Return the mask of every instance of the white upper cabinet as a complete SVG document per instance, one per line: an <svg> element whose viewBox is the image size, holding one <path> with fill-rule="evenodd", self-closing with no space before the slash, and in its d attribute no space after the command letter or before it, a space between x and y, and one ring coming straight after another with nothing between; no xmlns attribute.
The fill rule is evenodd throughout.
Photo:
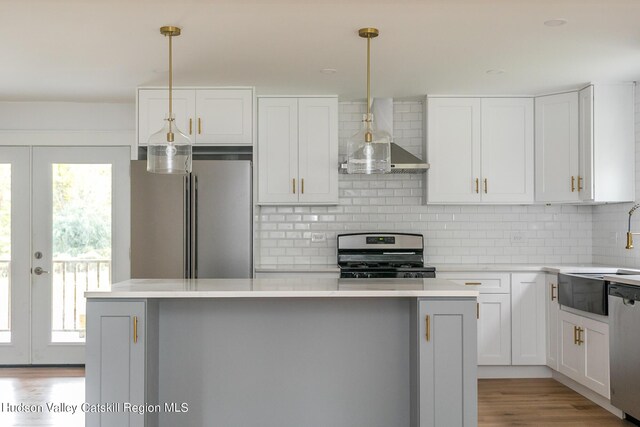
<svg viewBox="0 0 640 427"><path fill-rule="evenodd" d="M482 129L481 150L482 160L481 164L482 176L482 202L510 203L532 203L534 199L534 171L533 98L487 98L482 100Z"/></svg>
<svg viewBox="0 0 640 427"><path fill-rule="evenodd" d="M428 98L427 117L428 122L427 137L427 160L430 164L427 180L428 184L427 197L429 203L476 203L481 201L480 186L481 110L481 102L479 98Z"/></svg>
<svg viewBox="0 0 640 427"><path fill-rule="evenodd" d="M589 86L581 91L545 96L536 98L535 126L536 140L536 202L591 202L596 203L633 201L635 193L634 97L634 84L598 84Z"/></svg>
<svg viewBox="0 0 640 427"><path fill-rule="evenodd" d="M194 143L205 145L251 145L253 141L253 89L173 89L173 108L176 118L176 123L179 129L190 137ZM168 89L153 89L139 88L138 93L138 144L143 145L147 144L149 136L162 128L164 119L168 111Z"/></svg>
<svg viewBox="0 0 640 427"><path fill-rule="evenodd" d="M429 162L427 202L434 203L532 203L534 198L533 173L533 101L529 98L428 98L428 133L427 149Z"/></svg>
<svg viewBox="0 0 640 427"><path fill-rule="evenodd" d="M261 97L258 102L258 204L338 204L338 106L336 97L278 98Z"/></svg>
<svg viewBox="0 0 640 427"><path fill-rule="evenodd" d="M579 133L580 143L580 153L579 192L581 200L595 202L632 202L635 197L635 147L634 124L634 84L603 84L591 85L579 92L580 129Z"/></svg>
<svg viewBox="0 0 640 427"><path fill-rule="evenodd" d="M536 201L545 202L575 202L579 201L578 186L578 149L579 145L578 124L578 94L574 92L538 97L535 101L535 140L536 194Z"/></svg>

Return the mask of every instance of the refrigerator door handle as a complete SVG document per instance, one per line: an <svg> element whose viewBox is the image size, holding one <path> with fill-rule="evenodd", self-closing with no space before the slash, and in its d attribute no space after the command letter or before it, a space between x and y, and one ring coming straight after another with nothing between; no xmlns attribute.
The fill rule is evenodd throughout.
<svg viewBox="0 0 640 427"><path fill-rule="evenodd" d="M192 236L193 234L193 248L194 256L193 254L194 262L193 277L198 279L198 176L194 174L194 215L193 226L194 230Z"/></svg>
<svg viewBox="0 0 640 427"><path fill-rule="evenodd" d="M183 185L184 187L184 197L183 234L184 238L183 243L184 278L190 278L191 252L190 235L190 231L189 227L191 211L190 206L191 193L190 188L190 180L188 175L184 177Z"/></svg>

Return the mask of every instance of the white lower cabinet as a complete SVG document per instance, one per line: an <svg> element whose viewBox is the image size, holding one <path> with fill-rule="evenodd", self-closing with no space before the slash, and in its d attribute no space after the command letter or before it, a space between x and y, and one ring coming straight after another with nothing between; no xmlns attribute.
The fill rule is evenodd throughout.
<svg viewBox="0 0 640 427"><path fill-rule="evenodd" d="M478 350L477 357L479 365L511 365L512 356L511 305L511 274L498 272L445 272L436 274L438 278L446 279L465 286L479 290L477 313L478 343Z"/></svg>
<svg viewBox="0 0 640 427"><path fill-rule="evenodd" d="M545 324L545 275L541 273L514 273L512 276L511 297L512 345L512 365L545 365L546 361Z"/></svg>
<svg viewBox="0 0 640 427"><path fill-rule="evenodd" d="M558 371L607 398L610 398L609 379L609 329L608 324L561 310L558 312L559 328L559 342Z"/></svg>
<svg viewBox="0 0 640 427"><path fill-rule="evenodd" d="M558 318L560 306L558 300L558 278L557 274L547 274L545 280L546 283L545 290L546 337L546 362L547 366L558 371Z"/></svg>
<svg viewBox="0 0 640 427"><path fill-rule="evenodd" d="M485 294L481 293L478 298L478 365L511 365L511 300L509 294Z"/></svg>

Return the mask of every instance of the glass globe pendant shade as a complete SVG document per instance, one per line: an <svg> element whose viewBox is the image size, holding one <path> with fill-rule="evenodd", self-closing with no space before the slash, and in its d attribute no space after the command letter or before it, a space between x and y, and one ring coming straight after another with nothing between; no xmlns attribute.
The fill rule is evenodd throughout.
<svg viewBox="0 0 640 427"><path fill-rule="evenodd" d="M381 130L377 130L373 122L373 114L363 115L362 127L361 130L348 139L347 146L347 173L352 174L368 174L391 173L390 150L390 146L391 136L385 131Z"/></svg>
<svg viewBox="0 0 640 427"><path fill-rule="evenodd" d="M191 172L192 168L192 143L189 137L180 131L175 124L175 115L172 113L168 113L164 121L164 127L159 131L151 135L148 141L147 158L147 172L165 174L187 174Z"/></svg>

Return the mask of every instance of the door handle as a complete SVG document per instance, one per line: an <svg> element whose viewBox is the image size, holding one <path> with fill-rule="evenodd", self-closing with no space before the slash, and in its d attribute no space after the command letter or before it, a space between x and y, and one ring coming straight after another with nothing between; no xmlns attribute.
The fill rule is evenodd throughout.
<svg viewBox="0 0 640 427"><path fill-rule="evenodd" d="M193 120L191 117L189 120L189 135L192 135L192 125Z"/></svg>
<svg viewBox="0 0 640 427"><path fill-rule="evenodd" d="M431 337L430 328L430 316L428 315L426 315L426 321L425 319L426 325L426 341L429 342Z"/></svg>
<svg viewBox="0 0 640 427"><path fill-rule="evenodd" d="M583 189L583 184L582 186L583 178L580 176L578 176L578 192L582 191Z"/></svg>
<svg viewBox="0 0 640 427"><path fill-rule="evenodd" d="M553 301L557 299L557 297L554 293L557 287L557 285L553 284L551 284L551 301Z"/></svg>
<svg viewBox="0 0 640 427"><path fill-rule="evenodd" d="M577 339L578 330L577 326L574 326L574 344L578 345L578 337Z"/></svg>
<svg viewBox="0 0 640 427"><path fill-rule="evenodd" d="M304 194L304 178L302 178L301 181L301 194Z"/></svg>
<svg viewBox="0 0 640 427"><path fill-rule="evenodd" d="M136 343L137 343L138 339L138 318L137 316L133 316L133 342Z"/></svg>
<svg viewBox="0 0 640 427"><path fill-rule="evenodd" d="M293 194L297 193L296 192L296 181L294 177L292 180L292 186Z"/></svg>
<svg viewBox="0 0 640 427"><path fill-rule="evenodd" d="M33 273L37 275L48 274L51 272L44 270L40 267L36 267L33 269Z"/></svg>
<svg viewBox="0 0 640 427"><path fill-rule="evenodd" d="M584 343L584 341L582 338L582 334L584 331L584 329L580 327L578 327L577 330L577 344L580 345Z"/></svg>
<svg viewBox="0 0 640 427"><path fill-rule="evenodd" d="M198 134L201 134L202 132L202 122L201 118L198 118Z"/></svg>
<svg viewBox="0 0 640 427"><path fill-rule="evenodd" d="M475 192L478 193L479 193L479 180L477 177L475 180Z"/></svg>
<svg viewBox="0 0 640 427"><path fill-rule="evenodd" d="M571 176L571 192L575 192L575 177L573 176Z"/></svg>
<svg viewBox="0 0 640 427"><path fill-rule="evenodd" d="M484 193L486 194L488 191L488 180L486 177L484 180Z"/></svg>

